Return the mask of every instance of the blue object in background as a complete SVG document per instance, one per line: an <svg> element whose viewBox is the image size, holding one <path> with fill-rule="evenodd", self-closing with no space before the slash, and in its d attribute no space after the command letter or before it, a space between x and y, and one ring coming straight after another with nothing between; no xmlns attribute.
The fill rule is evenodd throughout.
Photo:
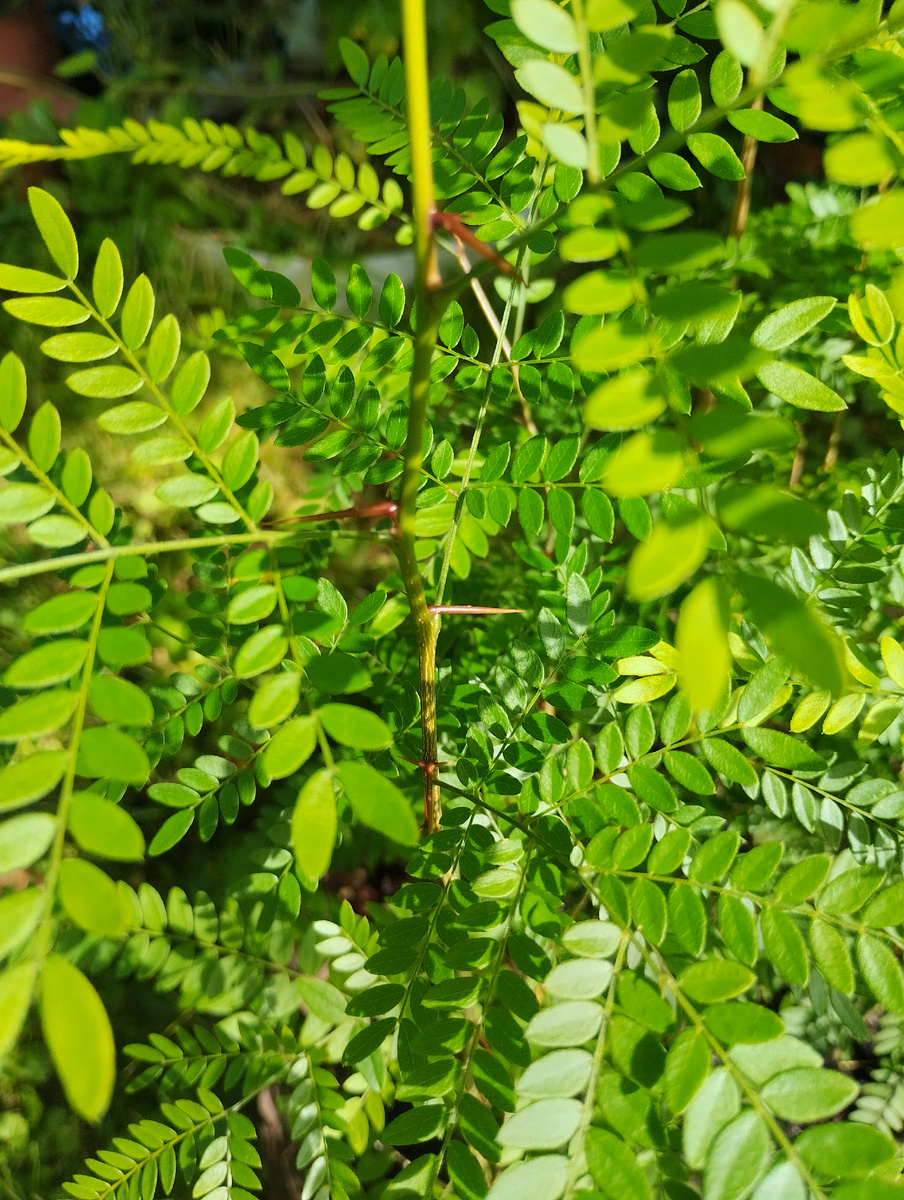
<svg viewBox="0 0 904 1200"><path fill-rule="evenodd" d="M88 50L102 52L110 43L110 35L105 25L103 15L88 2L79 6L57 9L53 14L54 22L59 36L68 52L73 54Z"/></svg>

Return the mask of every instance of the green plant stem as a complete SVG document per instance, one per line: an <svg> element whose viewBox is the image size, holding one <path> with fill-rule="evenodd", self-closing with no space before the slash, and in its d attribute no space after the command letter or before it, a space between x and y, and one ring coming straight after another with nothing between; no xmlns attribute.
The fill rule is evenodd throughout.
<svg viewBox="0 0 904 1200"><path fill-rule="evenodd" d="M66 830L75 784L78 751L87 713L89 690L97 652L97 646L104 613L107 592L113 579L114 563L109 561L98 592L98 601L91 627L75 712L73 716L68 745L68 760L61 784L56 814L56 831L49 855L48 865L44 879L45 900L41 921L33 939L31 959L41 963L51 950L54 919L53 907L55 894L64 855Z"/></svg>
<svg viewBox="0 0 904 1200"><path fill-rule="evenodd" d="M257 531L257 526L237 499L220 471L189 430L182 417L163 393L134 352L127 346L107 319L100 314L74 282L69 281L69 289L80 303L85 307L118 345L123 356L136 373L141 377L161 408L204 466L212 481L216 483L226 500L250 532Z"/></svg>
<svg viewBox="0 0 904 1200"><path fill-rule="evenodd" d="M415 514L417 493L420 485L432 361L442 309L438 294L440 279L438 274L433 216L435 208L432 162L425 10L424 0L401 0L407 98L407 114L412 161L412 184L414 207L416 261L415 301L417 314L412 371L410 377L407 437L403 449L404 464L399 499L399 530L398 559L415 629L418 656L425 814L428 832L438 829L441 813L437 779L436 682L436 648L440 620L429 611L416 554Z"/></svg>
<svg viewBox="0 0 904 1200"><path fill-rule="evenodd" d="M587 179L594 186L600 179L600 162L596 116L596 106L595 89L589 42L589 35L584 10L584 0L572 0L572 7L579 43L578 57L584 106L584 131L588 149Z"/></svg>
<svg viewBox="0 0 904 1200"><path fill-rule="evenodd" d="M241 534L221 534L198 538L187 538L145 543L131 543L55 557L41 561L25 563L0 569L0 584L12 583L27 577L132 555L149 556L204 547L261 542L270 546L288 540L298 532L293 530L259 530L253 533Z"/></svg>

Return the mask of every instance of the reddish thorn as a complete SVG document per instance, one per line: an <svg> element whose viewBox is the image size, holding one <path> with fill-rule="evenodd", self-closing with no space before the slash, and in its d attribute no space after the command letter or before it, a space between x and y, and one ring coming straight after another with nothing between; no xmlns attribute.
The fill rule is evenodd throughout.
<svg viewBox="0 0 904 1200"><path fill-rule="evenodd" d="M291 516L275 520L267 524L283 524L321 521L338 519L379 517L386 516L390 518L395 532L398 532L398 504L393 501L385 501L371 505L317 513Z"/></svg>
<svg viewBox="0 0 904 1200"><path fill-rule="evenodd" d="M488 614L513 614L522 613L526 610L510 608L500 608L481 606L455 605L433 605L428 607L428 611L435 614L479 615Z"/></svg>
<svg viewBox="0 0 904 1200"><path fill-rule="evenodd" d="M448 760L442 760L430 763L426 763L419 760L413 760L404 756L400 756L402 760L411 763L430 775L436 774L439 767L449 765Z"/></svg>
<svg viewBox="0 0 904 1200"><path fill-rule="evenodd" d="M477 238L463 223L458 214L435 210L430 219L434 229L440 228L451 234L486 259L494 264L500 272L520 283L524 286L524 281L514 268L489 244Z"/></svg>

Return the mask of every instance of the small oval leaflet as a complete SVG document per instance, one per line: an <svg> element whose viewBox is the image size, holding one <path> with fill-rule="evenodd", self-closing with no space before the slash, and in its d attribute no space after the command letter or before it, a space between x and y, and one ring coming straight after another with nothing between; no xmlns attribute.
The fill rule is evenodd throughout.
<svg viewBox="0 0 904 1200"><path fill-rule="evenodd" d="M78 394L91 398L112 399L132 394L141 388L144 382L141 376L129 368L116 365L107 365L88 368L75 372L67 377L67 385Z"/></svg>
<svg viewBox="0 0 904 1200"><path fill-rule="evenodd" d="M318 712L319 717L327 734L336 741L344 745L366 750L377 750L384 749L392 743L392 735L390 729L380 717L366 709L352 705L333 703L321 706Z"/></svg>
<svg viewBox="0 0 904 1200"><path fill-rule="evenodd" d="M520 1110L509 1118L496 1137L502 1146L533 1150L548 1150L563 1147L575 1133L580 1123L583 1107L579 1101L556 1097L552 1099L541 1099Z"/></svg>
<svg viewBox="0 0 904 1200"><path fill-rule="evenodd" d="M792 302L766 317L757 326L751 336L752 343L762 349L772 351L783 349L801 337L825 318L837 305L836 297L808 297Z"/></svg>
<svg viewBox="0 0 904 1200"><path fill-rule="evenodd" d="M759 366L755 372L760 382L779 398L800 408L826 412L842 411L848 406L839 394L805 371L789 363L774 361Z"/></svg>
<svg viewBox="0 0 904 1200"><path fill-rule="evenodd" d="M556 1004L543 1010L531 1019L525 1032L527 1039L536 1045L550 1048L579 1047L594 1038L602 1023L603 1013L602 1007L593 1001L573 1000Z"/></svg>
<svg viewBox="0 0 904 1200"><path fill-rule="evenodd" d="M0 824L0 875L30 867L46 853L54 838L57 826L56 820L47 813L29 813L14 817Z"/></svg>
<svg viewBox="0 0 904 1200"><path fill-rule="evenodd" d="M23 689L39 688L61 682L69 678L82 666L88 650L87 643L78 639L68 638L45 644L27 652L14 661L5 673L4 680L8 686Z"/></svg>
<svg viewBox="0 0 904 1200"><path fill-rule="evenodd" d="M41 1021L45 1039L68 1100L77 1113L90 1121L98 1120L108 1107L115 1079L115 1047L109 1020L97 992L82 972L58 955L51 955L44 964L41 980Z"/></svg>

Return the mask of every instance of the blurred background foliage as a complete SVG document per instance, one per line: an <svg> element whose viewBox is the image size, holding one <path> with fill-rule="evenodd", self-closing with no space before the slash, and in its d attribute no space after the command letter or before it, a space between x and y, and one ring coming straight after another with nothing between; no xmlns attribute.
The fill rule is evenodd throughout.
<svg viewBox="0 0 904 1200"><path fill-rule="evenodd" d="M364 148L333 122L317 92L343 78L337 41L352 37L372 58L399 50L398 6L395 0L101 0L94 4L26 2L0 5L0 136L52 143L61 124L103 129L130 117L174 122L205 117L276 134L292 129L310 152L319 143L362 162ZM26 187L37 182L60 198L76 227L86 259L92 259L106 235L119 244L128 276L144 270L153 281L162 307L174 310L196 349L217 349L218 388L233 392L239 411L267 399L263 385L210 336L236 306L236 283L222 261L222 246L239 244L291 276L306 277L305 264L317 253L340 265L379 256L384 268L410 278L410 250L396 245L391 224L366 233L250 179L226 179L159 165L134 169L124 155L0 173L0 236L6 261L28 263L34 247L34 227L25 199ZM813 136L789 146L762 146L750 218L737 246L736 272L760 292L765 311L801 296L861 293L866 278L879 287L898 286L892 255L865 255L850 239L842 216L857 204L855 193L821 181L821 146ZM25 1037L0 1069L0 1200L46 1200L79 1163L130 1121L152 1112L151 1096L120 1095L99 1127L82 1126L65 1105L39 1040ZM513 130L519 120L513 70L483 30L493 0L429 4L434 72L464 88L470 105L485 96ZM875 457L888 421L881 403L839 366L853 344L827 321L812 338L827 360L825 381L857 405L822 444L809 445L793 470L811 493L822 488L844 442L842 462ZM90 402L75 397L48 373L37 346L44 333L0 311L0 344L24 358L36 401L49 398L66 407L71 435L84 405L84 438L120 467L117 502L141 515L152 535L157 508L118 439L99 447L103 433L87 424ZM381 840L363 830L339 851L325 891L308 899L328 916L344 898L375 915L380 897L393 889L399 864L384 862ZM217 877L233 875L217 855L254 855L254 810L242 814L249 836L218 850L189 839L157 865L171 874L155 882L217 891ZM165 1028L171 1008L149 985L109 980L104 991L118 1013L120 1041L129 1042L147 1028ZM876 1064L875 1100L890 1128L900 1129L904 1116L904 1073L897 1036L891 1036L893 1059ZM728 228L735 187L707 175L697 220L708 228ZM851 1031L807 1009L799 1012L800 1029L816 1026L822 1046L853 1054ZM0 596L0 629L9 634L38 594L25 584ZM375 567L350 539L341 567L346 592ZM186 621L153 631L177 660L180 638L191 638ZM285 452L285 492L303 493L303 463ZM554 297L531 307L534 326L558 305ZM125 878L135 887L142 881L138 868Z"/></svg>

